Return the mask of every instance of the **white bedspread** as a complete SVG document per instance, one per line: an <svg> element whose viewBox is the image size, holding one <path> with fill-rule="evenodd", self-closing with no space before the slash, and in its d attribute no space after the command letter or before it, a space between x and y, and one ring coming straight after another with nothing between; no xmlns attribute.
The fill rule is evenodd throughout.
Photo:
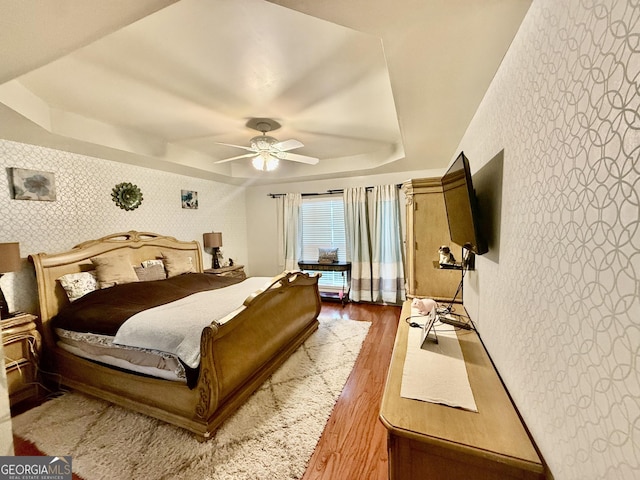
<svg viewBox="0 0 640 480"><path fill-rule="evenodd" d="M200 342L202 330L214 321L224 323L243 308L243 303L247 297L257 290L267 288L273 280L267 277L251 277L241 282L221 289L196 293L182 299L135 314L124 323L117 332L113 343L133 347L153 349L171 353L177 356L188 366L194 368L198 367L200 360Z"/></svg>

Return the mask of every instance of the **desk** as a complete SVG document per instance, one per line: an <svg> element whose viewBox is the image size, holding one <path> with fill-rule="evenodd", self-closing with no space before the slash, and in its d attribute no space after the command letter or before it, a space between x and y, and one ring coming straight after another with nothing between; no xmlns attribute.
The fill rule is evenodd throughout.
<svg viewBox="0 0 640 480"><path fill-rule="evenodd" d="M341 293L338 295L327 292L321 292L321 298L334 300L338 298L341 300L343 306L349 301L349 297L351 280L351 262L344 262L322 263L315 261L299 261L298 265L301 270L321 271L334 271L341 272L343 279L343 283Z"/></svg>
<svg viewBox="0 0 640 480"><path fill-rule="evenodd" d="M457 334L465 361L469 380L478 409L477 413L433 403L404 398L400 396L403 369L407 348L408 323L404 320L412 313L409 300L403 306L380 412L380 419L388 431L389 473L390 480L416 480L428 478L434 480L465 480L472 479L495 480L541 480L545 477L542 463L514 407L477 334L473 331L459 330Z"/></svg>

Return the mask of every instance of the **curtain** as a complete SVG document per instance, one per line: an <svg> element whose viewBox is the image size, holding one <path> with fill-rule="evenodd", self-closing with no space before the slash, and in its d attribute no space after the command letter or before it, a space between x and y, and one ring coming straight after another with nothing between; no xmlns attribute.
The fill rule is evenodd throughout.
<svg viewBox="0 0 640 480"><path fill-rule="evenodd" d="M299 268L297 263L300 258L300 251L302 243L301 215L302 195L298 193L288 193L282 197L278 197L278 201L277 205L278 211L278 224L279 240L278 263L281 270L298 270Z"/></svg>
<svg viewBox="0 0 640 480"><path fill-rule="evenodd" d="M373 302L400 304L405 297L404 282L404 267L398 191L395 185L374 186L371 195L371 210L372 279Z"/></svg>
<svg viewBox="0 0 640 480"><path fill-rule="evenodd" d="M365 187L345 189L343 195L344 200L345 232L347 251L347 258L351 263L351 283L350 298L354 301L373 301L372 290L371 252L367 206L367 192Z"/></svg>

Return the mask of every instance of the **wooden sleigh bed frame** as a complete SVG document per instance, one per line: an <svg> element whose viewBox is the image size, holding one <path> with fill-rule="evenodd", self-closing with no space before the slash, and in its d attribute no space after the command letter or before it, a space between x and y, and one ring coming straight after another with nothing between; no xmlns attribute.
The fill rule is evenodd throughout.
<svg viewBox="0 0 640 480"><path fill-rule="evenodd" d="M214 322L202 331L200 348L201 357L199 374L196 387L192 389L183 383L149 377L116 369L78 357L58 347L49 322L68 301L65 291L57 280L63 275L93 269L90 258L109 253L127 251L134 262L158 258L166 251L191 252L196 272L203 272L201 251L198 241L186 242L152 233L130 231L112 235L78 245L68 252L53 254L42 253L30 256L35 268L40 306L43 341L43 370L59 375L60 384L189 430L200 440L205 440L317 329L320 304L318 277L299 272L286 272L274 278L270 287L251 295L244 303L244 309L223 325Z"/></svg>

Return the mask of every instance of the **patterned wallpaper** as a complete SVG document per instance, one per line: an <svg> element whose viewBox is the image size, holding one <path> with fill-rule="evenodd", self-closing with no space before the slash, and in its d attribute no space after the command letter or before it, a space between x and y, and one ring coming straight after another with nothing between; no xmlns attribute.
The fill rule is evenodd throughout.
<svg viewBox="0 0 640 480"><path fill-rule="evenodd" d="M245 188L130 165L36 146L0 140L0 242L18 241L24 262L23 272L5 274L0 282L11 309L36 312L37 304L35 281L31 266L26 259L30 253L64 251L83 241L118 232L131 230L148 231L173 236L181 240L198 240L202 245L202 233L215 230L223 233L223 255L234 259L237 263L246 265L247 254ZM55 173L57 197L55 202L11 199L7 171L9 166ZM111 199L112 188L120 182L131 182L139 187L143 195L142 203L136 210L128 211L119 208ZM197 191L199 209L182 209L181 194L182 189ZM205 253L204 261L207 268L211 266L211 254Z"/></svg>
<svg viewBox="0 0 640 480"><path fill-rule="evenodd" d="M535 0L460 146L469 157L474 172L504 148L504 170L499 264L481 257L464 288L465 303L555 479L640 479L640 3L636 0Z"/></svg>

